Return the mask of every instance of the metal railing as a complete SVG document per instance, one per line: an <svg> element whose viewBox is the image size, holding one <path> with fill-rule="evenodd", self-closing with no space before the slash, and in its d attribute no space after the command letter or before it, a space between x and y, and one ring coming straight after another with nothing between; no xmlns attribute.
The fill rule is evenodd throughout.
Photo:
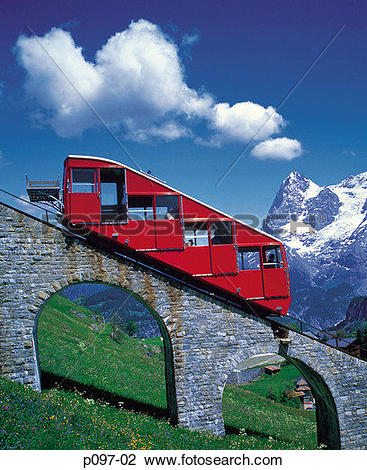
<svg viewBox="0 0 367 470"><path fill-rule="evenodd" d="M47 222L51 222L56 220L59 219L62 214L60 212L56 212L48 208L35 203L25 199L20 196L18 196L0 188L0 193L2 193L24 204L32 206L36 208L41 211L43 216L43 213L45 217L38 217L34 214L30 213L28 214L32 217L34 217L42 221L46 220ZM23 209L16 208L15 209L21 210Z"/></svg>
<svg viewBox="0 0 367 470"><path fill-rule="evenodd" d="M34 180L32 181L28 181L28 186L29 188L38 187L42 188L47 187L51 187L52 189L61 187L58 181L38 181Z"/></svg>
<svg viewBox="0 0 367 470"><path fill-rule="evenodd" d="M309 324L304 321L289 315L282 317L274 316L270 316L266 317L270 322L288 330L293 331L302 335L308 337L335 349L340 350L354 357L358 357L360 359L365 360L364 357L367 357L367 349L363 348L360 344L355 344L355 347L359 347L359 351L366 353L361 357L349 351L344 350L353 343L356 339L355 337L347 338L339 337L335 334L321 329Z"/></svg>

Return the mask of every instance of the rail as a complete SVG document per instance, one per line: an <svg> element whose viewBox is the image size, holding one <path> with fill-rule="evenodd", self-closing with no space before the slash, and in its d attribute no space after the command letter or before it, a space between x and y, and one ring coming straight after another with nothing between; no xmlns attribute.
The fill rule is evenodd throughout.
<svg viewBox="0 0 367 470"><path fill-rule="evenodd" d="M267 317L269 321L289 330L296 332L302 335L318 341L336 349L342 350L346 352L344 348L350 346L356 338L340 337L333 333L326 331L307 323L304 321L287 314L285 317L276 317L271 315ZM360 349L367 352L367 350L359 346Z"/></svg>
<svg viewBox="0 0 367 470"><path fill-rule="evenodd" d="M309 324L295 317L289 315L281 316L268 315L263 318L272 325L287 329L324 344L331 348L336 349L350 356L354 357L367 362L367 349L358 345L359 351L364 353L362 357L344 349L350 345L352 341L348 341L349 338L341 338L336 335ZM225 297L216 293L210 292L206 289L199 287L186 279L171 274L164 270L159 269L147 263L140 261L133 257L115 250L106 244L101 237L99 241L93 239L92 244L99 246L99 248L106 249L115 255L142 267L146 268L174 281L185 285L190 288L212 297L222 302L244 310L244 305L231 299ZM3 202L4 205L10 208L29 216L58 230L63 231L66 235L74 237L90 244L89 238L73 232L56 222L56 223L47 215L45 219L26 212ZM0 188L0 192L7 194L23 202L50 213L60 218L60 213L57 213L8 192ZM245 301L247 306L255 316L259 316L249 301ZM335 344L329 343L331 339Z"/></svg>
<svg viewBox="0 0 367 470"><path fill-rule="evenodd" d="M20 196L18 196L0 188L0 192L15 199L24 203L35 207L41 211L45 213L46 217L45 219L48 223L52 221L52 217L49 217L51 213L54 217L59 218L61 214L61 213L53 211L45 207L25 199ZM40 221L44 221L44 219L39 218ZM16 208L15 208L13 209L20 210Z"/></svg>
<svg viewBox="0 0 367 470"><path fill-rule="evenodd" d="M32 181L28 181L28 187L31 188L35 186L36 187L40 187L42 188L46 186L46 187L50 187L54 189L54 188L58 189L59 187L60 186L58 181L38 181L34 180Z"/></svg>

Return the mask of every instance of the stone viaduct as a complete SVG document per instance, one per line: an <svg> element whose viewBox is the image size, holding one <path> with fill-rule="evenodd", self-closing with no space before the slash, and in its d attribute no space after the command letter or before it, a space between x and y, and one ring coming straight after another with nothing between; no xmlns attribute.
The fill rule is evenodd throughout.
<svg viewBox="0 0 367 470"><path fill-rule="evenodd" d="M37 320L43 305L55 293L69 284L83 282L103 282L129 291L147 306L159 323L165 344L167 397L170 415L180 425L190 429L208 431L220 435L224 433L222 413L222 394L229 374L247 358L260 353L274 353L282 355L295 365L310 384L317 404L318 441L333 449L367 449L367 363L300 334L290 332L288 342L278 339L268 321L221 302L192 288L181 284L160 273L93 246L8 206L0 204L0 375L29 385L40 391L40 379L37 355Z"/></svg>

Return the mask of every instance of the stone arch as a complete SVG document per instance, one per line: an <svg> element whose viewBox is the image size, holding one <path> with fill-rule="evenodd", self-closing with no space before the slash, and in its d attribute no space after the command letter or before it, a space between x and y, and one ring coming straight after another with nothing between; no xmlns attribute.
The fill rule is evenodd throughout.
<svg viewBox="0 0 367 470"><path fill-rule="evenodd" d="M169 416L172 424L177 423L178 417L174 368L173 349L170 334L163 320L156 310L141 296L125 287L108 282L98 281L83 281L69 282L64 280L63 287L54 291L44 299L44 292L39 293L38 297L43 299L42 303L35 316L32 333L33 337L34 350L36 367L36 388L41 391L40 369L38 343L37 335L39 319L44 309L51 298L59 293L67 287L72 285L92 283L95 284L101 284L121 290L128 293L145 306L157 322L163 341L164 347L165 369L166 397Z"/></svg>
<svg viewBox="0 0 367 470"><path fill-rule="evenodd" d="M269 336L263 344L260 340L255 344L247 344L244 349L238 350L236 354L231 358L227 372L223 377L220 389L221 399L222 401L224 389L229 375L244 360L260 354L274 353L283 357L297 368L309 384L316 402L316 412L317 434L318 445L324 445L329 449L341 449L341 439L338 413L336 404L330 388L334 388L329 378L317 370L317 365L312 366L296 357L297 353L293 356L291 350L288 354L288 348L281 344L275 337L269 341Z"/></svg>
<svg viewBox="0 0 367 470"><path fill-rule="evenodd" d="M336 450L341 448L341 444L338 413L336 405L332 394L329 387L323 377L314 369L299 359L284 355L285 358L299 370L309 384L316 403L316 411L317 431L318 445L326 445L327 448Z"/></svg>

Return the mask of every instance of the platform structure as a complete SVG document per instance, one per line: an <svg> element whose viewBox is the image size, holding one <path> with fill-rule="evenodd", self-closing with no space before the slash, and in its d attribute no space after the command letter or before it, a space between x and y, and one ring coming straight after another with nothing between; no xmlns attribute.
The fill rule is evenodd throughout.
<svg viewBox="0 0 367 470"><path fill-rule="evenodd" d="M28 196L30 201L34 203L41 203L49 205L58 209L60 209L61 205L61 189L59 180L50 181L30 180L26 176L26 188Z"/></svg>

